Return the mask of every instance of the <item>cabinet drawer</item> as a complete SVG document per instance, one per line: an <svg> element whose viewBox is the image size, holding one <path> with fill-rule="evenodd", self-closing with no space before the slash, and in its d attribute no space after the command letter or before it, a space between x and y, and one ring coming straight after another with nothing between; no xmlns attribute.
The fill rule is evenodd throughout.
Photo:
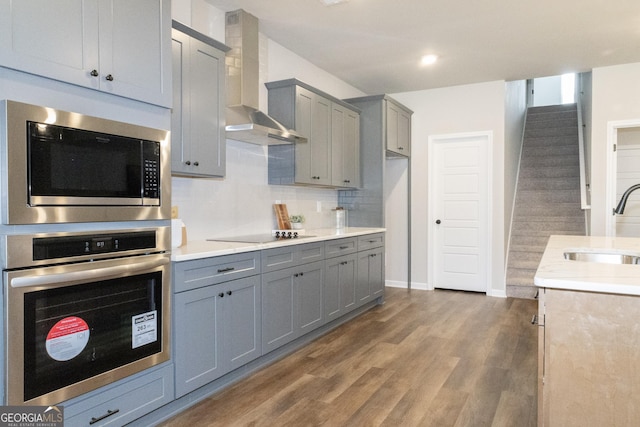
<svg viewBox="0 0 640 427"><path fill-rule="evenodd" d="M357 252L357 238L344 238L341 239L326 241L325 245L326 257L333 257Z"/></svg>
<svg viewBox="0 0 640 427"><path fill-rule="evenodd" d="M324 242L317 242L297 245L284 246L286 247L269 249L262 252L262 272L264 273L291 267L310 262L319 261L324 259Z"/></svg>
<svg viewBox="0 0 640 427"><path fill-rule="evenodd" d="M358 238L358 251L366 250L377 247L384 246L384 233L378 233L374 234L360 236Z"/></svg>
<svg viewBox="0 0 640 427"><path fill-rule="evenodd" d="M66 427L75 426L120 426L128 423L172 401L174 397L173 390L173 364L169 364L159 369L156 369L149 373L136 375L131 379L122 380L118 384L104 391L92 394L87 398L81 397L70 401L74 403L64 405L65 417L64 423ZM99 422L93 421L102 418ZM109 413L113 414L105 417Z"/></svg>
<svg viewBox="0 0 640 427"><path fill-rule="evenodd" d="M258 274L261 272L260 259L260 254L258 251L223 256L190 261L180 262L174 264L174 292L179 292L233 280Z"/></svg>

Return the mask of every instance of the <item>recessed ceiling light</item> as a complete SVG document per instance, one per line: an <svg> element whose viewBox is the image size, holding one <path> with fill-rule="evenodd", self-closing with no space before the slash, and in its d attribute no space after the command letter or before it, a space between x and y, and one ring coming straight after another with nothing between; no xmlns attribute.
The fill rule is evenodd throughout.
<svg viewBox="0 0 640 427"><path fill-rule="evenodd" d="M349 0L319 0L320 2L326 6L330 6L335 5L341 3L347 2Z"/></svg>
<svg viewBox="0 0 640 427"><path fill-rule="evenodd" d="M437 55L431 54L430 55L426 55L422 57L421 61L422 65L429 65L433 64L437 61L438 57Z"/></svg>

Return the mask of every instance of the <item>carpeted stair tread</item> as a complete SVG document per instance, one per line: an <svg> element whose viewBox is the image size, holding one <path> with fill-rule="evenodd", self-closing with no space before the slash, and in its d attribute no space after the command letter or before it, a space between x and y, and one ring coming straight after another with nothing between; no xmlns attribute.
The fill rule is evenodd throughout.
<svg viewBox="0 0 640 427"><path fill-rule="evenodd" d="M536 292L533 279L550 235L585 235L585 216L581 207L579 173L577 111L575 104L565 106L556 106L534 107L528 109L512 225L506 275L507 297L532 298Z"/></svg>

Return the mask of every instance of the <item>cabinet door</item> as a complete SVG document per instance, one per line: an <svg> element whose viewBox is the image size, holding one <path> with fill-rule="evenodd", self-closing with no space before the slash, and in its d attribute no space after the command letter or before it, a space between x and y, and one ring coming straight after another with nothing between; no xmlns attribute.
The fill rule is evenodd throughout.
<svg viewBox="0 0 640 427"><path fill-rule="evenodd" d="M392 102L386 101L386 149L390 152L404 156L410 156L410 142L411 134L410 130L411 122L411 117L409 113Z"/></svg>
<svg viewBox="0 0 640 427"><path fill-rule="evenodd" d="M355 289L356 285L356 253L329 259L326 262L325 271L324 304L325 322L328 322L341 316L356 307Z"/></svg>
<svg viewBox="0 0 640 427"><path fill-rule="evenodd" d="M49 0L0 0L0 62L3 66L83 86L97 85L97 79L89 74L92 69L99 69L98 56L98 0L66 0L53 2Z"/></svg>
<svg viewBox="0 0 640 427"><path fill-rule="evenodd" d="M363 304L379 296L382 296L384 292L384 248L378 248L358 253L358 277L356 287L356 297L358 306Z"/></svg>
<svg viewBox="0 0 640 427"><path fill-rule="evenodd" d="M359 131L359 114L334 102L332 109L331 127L332 131L331 148L332 168L331 166L332 181L332 185L338 187L359 187L360 183L359 148L360 144Z"/></svg>
<svg viewBox="0 0 640 427"><path fill-rule="evenodd" d="M172 95L171 90L171 14L171 0L100 0L99 5L99 81L100 89L117 95L141 100L155 104L170 107Z"/></svg>
<svg viewBox="0 0 640 427"><path fill-rule="evenodd" d="M173 64L173 89L174 107L172 113L172 170L174 174L193 176L225 176L226 144L224 129L224 100L225 96L224 81L224 53L213 47L174 29L172 34L173 42L172 48Z"/></svg>
<svg viewBox="0 0 640 427"><path fill-rule="evenodd" d="M254 276L223 283L217 287L223 296L220 301L220 311L218 321L220 327L222 347L222 359L227 365L224 371L231 371L257 358L262 354L261 344L261 307L260 276Z"/></svg>
<svg viewBox="0 0 640 427"><path fill-rule="evenodd" d="M295 130L304 135L308 135L308 143L296 144L295 153L295 180L299 183L322 185L331 185L331 165L330 161L331 145L331 101L301 87L296 87L295 124Z"/></svg>
<svg viewBox="0 0 640 427"><path fill-rule="evenodd" d="M276 271L262 275L262 337L263 355L291 341L296 338L296 331L294 321L295 293L295 281L294 275L296 272L295 267L282 270Z"/></svg>
<svg viewBox="0 0 640 427"><path fill-rule="evenodd" d="M397 147L399 152L404 155L408 157L411 153L411 115L407 112L401 109L399 113L398 120L398 137L397 139L398 143Z"/></svg>
<svg viewBox="0 0 640 427"><path fill-rule="evenodd" d="M175 295L174 332L176 397L181 396L212 381L222 375L222 369L220 357L220 337L216 321L219 309L219 300L217 286L207 287L180 293Z"/></svg>
<svg viewBox="0 0 640 427"><path fill-rule="evenodd" d="M189 75L190 73L190 37L183 33L173 29L172 34L172 59L173 99L171 115L171 168L173 173L189 173L193 167L185 163L192 158L191 153L190 136L190 95L191 91Z"/></svg>
<svg viewBox="0 0 640 427"><path fill-rule="evenodd" d="M316 262L301 266L299 272L294 273L296 292L296 324L297 336L300 336L315 329L321 325L323 321L323 300L324 272L324 262Z"/></svg>

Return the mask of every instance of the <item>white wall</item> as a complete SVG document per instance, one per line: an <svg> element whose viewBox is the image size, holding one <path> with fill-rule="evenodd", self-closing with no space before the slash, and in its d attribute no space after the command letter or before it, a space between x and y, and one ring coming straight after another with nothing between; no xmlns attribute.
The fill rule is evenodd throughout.
<svg viewBox="0 0 640 427"><path fill-rule="evenodd" d="M504 186L505 128L505 81L497 81L485 83L395 94L391 96L414 111L412 124L412 288L427 288L427 248L428 244L427 203L427 140L430 135L437 135L484 131L491 131L493 135L493 199L491 204L493 224L492 247L492 271L490 295L504 296L505 292L504 279L504 258L505 254L504 237ZM387 259L387 263L400 261Z"/></svg>
<svg viewBox="0 0 640 427"><path fill-rule="evenodd" d="M209 237L266 232L277 227L272 205L276 201L286 203L290 214L303 213L307 220L304 226L309 229L332 226L330 210L337 205L337 190L284 186L271 186L267 184L267 148L227 139L227 176L223 179L200 179L173 177L172 204L179 206L180 216L187 226L189 240L202 239ZM263 82L292 78L296 78L339 98L359 96L364 94L260 34L260 108L267 112L267 92ZM224 42L224 12L211 6L204 0L174 0L172 4L173 18L217 40ZM319 204L322 210L316 210Z"/></svg>
<svg viewBox="0 0 640 427"><path fill-rule="evenodd" d="M606 163L607 153L607 126L610 121L633 120L640 120L640 63L635 63L616 66L597 68L592 71L592 90L591 137L591 235L605 235L607 218L615 204L615 200L606 200L606 181L608 176Z"/></svg>

